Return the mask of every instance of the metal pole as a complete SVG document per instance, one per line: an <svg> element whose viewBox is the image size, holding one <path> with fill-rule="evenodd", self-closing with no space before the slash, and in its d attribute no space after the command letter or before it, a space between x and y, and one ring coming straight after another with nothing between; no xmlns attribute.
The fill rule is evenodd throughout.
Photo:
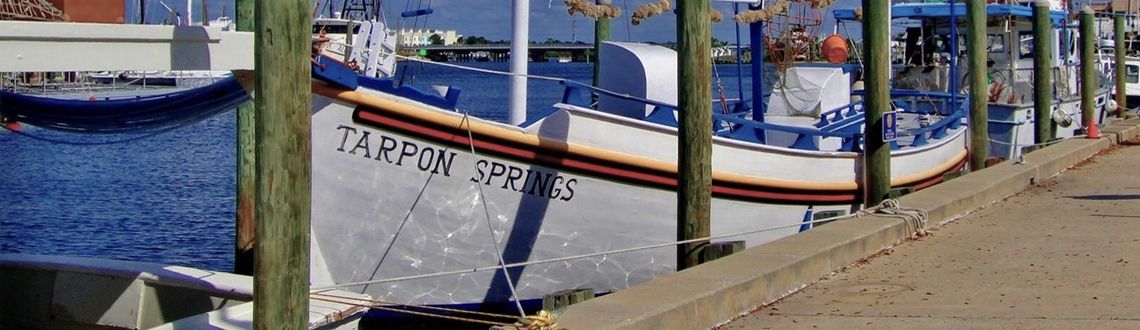
<svg viewBox="0 0 1140 330"><path fill-rule="evenodd" d="M987 74L986 25L986 0L967 0L967 39L968 71L970 88L969 93L969 113L970 139L969 150L970 154L969 163L971 171L981 170L985 168L989 152L988 115L987 105L988 89L986 78Z"/></svg>
<svg viewBox="0 0 1140 330"><path fill-rule="evenodd" d="M512 75L510 79L510 93L508 122L513 125L519 125L526 121L527 99L527 80L525 76L528 72L529 16L529 0L514 0L512 8L512 38L510 48L510 68Z"/></svg>
<svg viewBox="0 0 1140 330"><path fill-rule="evenodd" d="M593 52L597 59L594 64L593 69L593 86L600 87L601 48L603 42L610 39L611 33L611 19L603 15L595 19L594 40L594 47ZM602 5L608 5L612 3L612 0L597 0L595 4Z"/></svg>
<svg viewBox="0 0 1140 330"><path fill-rule="evenodd" d="M751 72L753 79L753 83L751 87L752 101L752 121L764 122L766 107L763 94L764 80L764 30L762 21L749 24L750 49L752 54L751 59ZM764 129L756 129L755 132L760 143L766 143L766 135ZM749 10L758 10L763 8L763 4L749 4Z"/></svg>
<svg viewBox="0 0 1140 330"><path fill-rule="evenodd" d="M866 60L864 73L865 89L865 146L866 176L864 180L864 206L876 205L886 198L890 189L890 146L883 140L883 114L891 109L889 94L889 77L891 69L889 54L890 34L890 0L863 0L864 16L864 42Z"/></svg>
<svg viewBox="0 0 1140 330"><path fill-rule="evenodd" d="M741 38L740 23L734 23L735 38L736 60L738 92L738 99L742 102L744 101L743 78L743 62L741 42ZM733 11L734 15L740 14L739 3L733 3Z"/></svg>
<svg viewBox="0 0 1140 330"><path fill-rule="evenodd" d="M1116 99L1117 107L1116 118L1124 118L1125 110L1127 107L1126 103L1125 80L1125 58L1124 25L1124 15L1115 13L1114 17L1115 67Z"/></svg>
<svg viewBox="0 0 1140 330"><path fill-rule="evenodd" d="M958 17L956 13L956 0L948 0L947 3L951 6L950 17L950 44L949 65L949 85L951 97L949 101L951 109L955 110L959 109L959 100L957 96L960 94L959 70L959 54L960 56L959 42L960 38L958 26Z"/></svg>
<svg viewBox="0 0 1140 330"><path fill-rule="evenodd" d="M1039 144L1047 142L1052 139L1052 110L1053 106L1052 77L1052 27L1050 13L1050 6L1048 0L1038 0L1034 2L1033 13L1034 51L1034 83L1035 143Z"/></svg>
<svg viewBox="0 0 1140 330"><path fill-rule="evenodd" d="M311 14L308 0L255 1L255 52L257 111L256 120L256 227L254 295L254 329L302 329L308 326L308 314L311 195L311 145L310 131L311 92L310 39Z"/></svg>
<svg viewBox="0 0 1140 330"><path fill-rule="evenodd" d="M712 127L711 60L711 24L709 18L709 0L686 0L677 4L677 22L679 67L678 86L679 125L677 239L682 240L706 237L710 235L712 169L711 165L712 147L711 131ZM677 270L696 266L699 262L700 250L707 242L680 244L677 249Z"/></svg>
<svg viewBox="0 0 1140 330"><path fill-rule="evenodd" d="M1096 81L1097 81L1094 54L1094 48L1096 37L1094 29L1094 13L1090 6L1086 5L1082 7L1080 14L1080 63L1081 79L1080 84L1082 119L1082 126L1085 130L1089 138L1098 138L1099 134L1094 119L1095 91L1097 86Z"/></svg>
<svg viewBox="0 0 1140 330"><path fill-rule="evenodd" d="M255 230L254 205L256 188L255 123L255 100L251 101L238 107L236 111L236 133L237 137L236 160L237 165L236 186L236 196L235 253L234 272L239 274L253 275L254 263L254 250ZM238 31L250 32L254 30L254 0L236 0L235 21Z"/></svg>

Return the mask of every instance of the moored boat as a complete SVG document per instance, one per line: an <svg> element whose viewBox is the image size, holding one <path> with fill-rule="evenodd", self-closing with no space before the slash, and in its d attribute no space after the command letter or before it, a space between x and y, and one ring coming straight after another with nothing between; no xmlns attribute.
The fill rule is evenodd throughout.
<svg viewBox="0 0 1140 330"><path fill-rule="evenodd" d="M1033 58L1033 35L1031 2L1015 3L991 3L986 5L988 47L988 107L989 117L988 128L991 144L989 148L991 156L1006 159L1015 159L1021 155L1023 148L1034 145ZM906 39L902 47L905 53L903 61L897 68L894 81L895 86L936 91L948 91L955 79L964 92L968 87L965 69L953 74L949 69L951 26L964 24L966 11L965 3L898 3L891 6L891 15L896 22L906 27ZM1083 134L1079 89L1079 49L1075 46L1079 36L1075 25L1071 25L1060 1L1051 1L1050 14L1057 41L1049 51L1053 53L1052 68L1054 75L1053 138L1062 139ZM1098 74L1094 117L1101 125L1113 117L1106 114L1105 106L1108 100L1109 79L1102 74ZM836 19L842 21L858 21L855 9L840 9L834 11ZM958 28L958 33L965 33L964 29ZM956 40L964 40L964 35Z"/></svg>
<svg viewBox="0 0 1140 330"><path fill-rule="evenodd" d="M349 286L387 302L477 308L519 300L532 306L548 293L566 289L588 288L608 293L675 270L677 133L676 72L654 68L677 68L675 53L662 47L607 41L602 64L603 76L611 77L600 89L565 80L566 92L551 114L518 127L475 117L455 108L460 91L453 87L440 97L395 82L343 73L348 69L325 57L314 67L313 130L313 279L315 287ZM814 218L846 214L860 207L862 102L850 103L852 78L842 66L813 68L831 78L808 93L830 98L802 103L797 107L816 109L812 118L773 114L763 122L750 119L741 111L714 114L712 235L748 233L718 240L743 240L751 247L812 228ZM892 155L892 185L921 188L940 182L944 174L962 169L967 154L961 96L945 93L896 90L892 97L917 105L898 109L900 136ZM590 103L594 95L600 100L596 109Z"/></svg>

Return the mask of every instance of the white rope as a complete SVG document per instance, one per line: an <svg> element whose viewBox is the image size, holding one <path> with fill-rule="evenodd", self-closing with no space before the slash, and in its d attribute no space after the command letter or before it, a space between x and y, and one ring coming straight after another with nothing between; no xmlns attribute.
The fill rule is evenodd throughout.
<svg viewBox="0 0 1140 330"><path fill-rule="evenodd" d="M397 58L429 64L459 69L469 71L514 77L520 77L564 83L572 82L577 83L575 81L563 78L538 75L525 74L508 72L485 69L432 61L415 57L411 57L400 55L396 55ZM623 93L597 87L592 87L593 89L610 94L625 98L634 99L637 98L627 93ZM652 101L669 104L662 101L652 100Z"/></svg>
<svg viewBox="0 0 1140 330"><path fill-rule="evenodd" d="M437 62L416 57L412 57L401 55L396 55L397 58L407 60L428 64L454 68L463 70L493 74L507 76L515 76L559 82L569 81L568 79L553 77L537 75L524 74L500 71L465 66L441 62Z"/></svg>
<svg viewBox="0 0 1140 330"><path fill-rule="evenodd" d="M874 213L878 214L902 219L907 226L908 231L914 233L918 236L924 236L928 234L925 229L927 224L928 214L926 210L914 208L901 208L897 199L888 199L881 202L877 207L873 208Z"/></svg>
<svg viewBox="0 0 1140 330"><path fill-rule="evenodd" d="M490 216L482 186L482 184L477 182L478 193L477 197L483 207L488 230L495 248L494 249L498 261L498 265L501 270L510 290L511 295L515 303L517 310L523 319L526 315L516 291L515 286L511 278L502 255L497 237L491 222ZM474 146L473 134L471 130L471 123L469 119L468 113L464 110L462 123L466 123L470 149L473 161L472 165L478 173L477 163L474 160L476 153Z"/></svg>
<svg viewBox="0 0 1140 330"><path fill-rule="evenodd" d="M513 268L541 264L560 262L614 254L625 253L692 243L759 233L781 229L796 227L800 227L804 224L817 224L855 218L875 213L879 208L892 207L896 209L882 214L897 216L903 216L914 209L899 208L896 200L895 204L881 204L875 207L858 211L851 214L809 221L800 222L793 224L712 236L704 238L698 238L680 241L660 243L642 246L547 259L513 263L500 266L486 266L457 270L384 279L336 284L327 286L310 288L313 290L324 290L365 285L369 284L393 282L471 273L506 268ZM920 223L925 224L925 215Z"/></svg>

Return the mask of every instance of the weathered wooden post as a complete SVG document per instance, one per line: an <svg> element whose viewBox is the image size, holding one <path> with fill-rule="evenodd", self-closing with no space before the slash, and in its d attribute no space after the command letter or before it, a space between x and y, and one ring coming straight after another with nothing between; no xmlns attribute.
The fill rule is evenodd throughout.
<svg viewBox="0 0 1140 330"><path fill-rule="evenodd" d="M1116 14L1114 17L1114 41L1115 73L1116 101L1117 105L1116 118L1124 118L1125 112L1127 108L1125 86L1126 81L1125 66L1125 60L1124 29L1125 25L1123 14Z"/></svg>
<svg viewBox="0 0 1140 330"><path fill-rule="evenodd" d="M236 177L236 211L234 272L238 274L253 275L254 263L254 198L256 189L255 182L255 125L255 101L251 101L238 107L236 123L237 146L236 153L237 172ZM254 31L254 0L236 0L235 21L238 31L249 32Z"/></svg>
<svg viewBox="0 0 1140 330"><path fill-rule="evenodd" d="M874 206L886 199L890 189L890 146L884 141L883 130L883 114L891 109L889 94L889 78L891 67L889 55L890 31L890 0L863 0L864 16L864 28L863 37L866 57L864 74L865 88L865 151L864 206Z"/></svg>
<svg viewBox="0 0 1140 330"><path fill-rule="evenodd" d="M970 142L969 146L970 156L969 164L972 171L984 169L989 150L988 117L987 103L988 93L987 77L986 22L986 0L967 0L967 42L968 72L970 88L969 93L969 107L970 117L968 122L970 127Z"/></svg>
<svg viewBox="0 0 1140 330"><path fill-rule="evenodd" d="M602 43L610 38L611 32L611 18L606 15L601 15L595 19L594 36L594 47L593 52L596 56L596 60L593 67L593 86L600 87L600 77L601 55ZM596 5L610 5L613 0L597 0Z"/></svg>
<svg viewBox="0 0 1140 330"><path fill-rule="evenodd" d="M303 329L308 325L310 203L311 183L310 107L311 103L310 31L311 19L308 0L278 0L255 2L255 23L256 113L256 225L254 299L254 329Z"/></svg>
<svg viewBox="0 0 1140 330"><path fill-rule="evenodd" d="M1099 134L1094 117L1095 91L1097 87L1097 80L1094 56L1094 48L1096 37L1094 29L1094 11L1087 5L1082 7L1080 14L1079 32L1080 36L1080 65L1081 79L1080 84L1082 119L1082 127L1084 127L1088 138L1099 138Z"/></svg>
<svg viewBox="0 0 1140 330"><path fill-rule="evenodd" d="M1052 50L1052 27L1050 13L1050 6L1048 0L1038 0L1034 2L1033 13L1034 48L1034 81L1035 143L1039 144L1047 142L1052 139L1052 119L1053 95L1052 70L1053 66L1051 62Z"/></svg>
<svg viewBox="0 0 1140 330"><path fill-rule="evenodd" d="M712 177L711 157L712 153L712 110L711 79L712 74L711 59L711 24L709 18L709 0L686 0L677 4L678 62L678 89L679 123L677 224L678 228L677 240L686 240L710 236L711 191ZM705 242L678 245L677 250L677 270L699 265L699 251Z"/></svg>

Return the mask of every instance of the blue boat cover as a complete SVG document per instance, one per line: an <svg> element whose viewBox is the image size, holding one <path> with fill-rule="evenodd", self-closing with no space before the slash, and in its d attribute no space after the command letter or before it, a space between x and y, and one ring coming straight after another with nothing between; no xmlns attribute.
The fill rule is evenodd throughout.
<svg viewBox="0 0 1140 330"><path fill-rule="evenodd" d="M34 126L76 133L132 133L149 132L197 122L234 108L250 100L250 96L233 77L206 86L159 95L112 99L77 100L25 95L0 91L0 115Z"/></svg>

